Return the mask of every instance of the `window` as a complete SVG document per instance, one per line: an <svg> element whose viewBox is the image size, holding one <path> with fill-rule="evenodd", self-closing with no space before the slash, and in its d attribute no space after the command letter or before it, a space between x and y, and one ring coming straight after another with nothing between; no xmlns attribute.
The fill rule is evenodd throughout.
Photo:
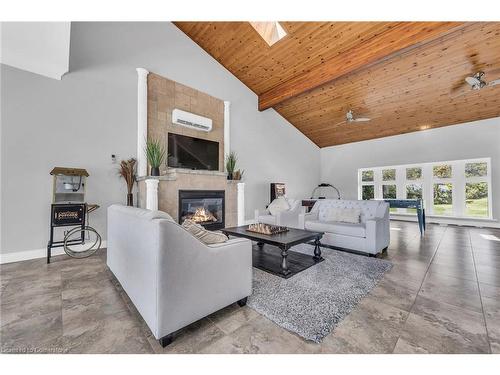
<svg viewBox="0 0 500 375"><path fill-rule="evenodd" d="M435 183L433 186L433 213L437 215L450 216L453 214L453 191L451 183Z"/></svg>
<svg viewBox="0 0 500 375"><path fill-rule="evenodd" d="M382 188L382 199L397 199L396 172L396 168L391 168L389 169L382 169L382 179L383 183ZM393 212L397 212L397 208L391 208L390 211Z"/></svg>
<svg viewBox="0 0 500 375"><path fill-rule="evenodd" d="M359 190L359 199L423 199L427 215L449 217L480 218L491 219L491 162L489 157L480 159L462 160L393 166L385 166L373 168L363 168L358 171ZM415 209L391 209L391 211L403 214L415 214Z"/></svg>
<svg viewBox="0 0 500 375"><path fill-rule="evenodd" d="M419 184L410 184L406 185L406 199L422 199L422 186Z"/></svg>
<svg viewBox="0 0 500 375"><path fill-rule="evenodd" d="M390 184L392 185L382 185L383 191L383 198L386 199L396 199L396 185L394 184Z"/></svg>
<svg viewBox="0 0 500 375"><path fill-rule="evenodd" d="M478 182L474 183L466 183L466 216L488 217L488 186L487 182Z"/></svg>
<svg viewBox="0 0 500 375"><path fill-rule="evenodd" d="M373 170L362 171L362 181L365 182L370 181L374 181L374 174Z"/></svg>
<svg viewBox="0 0 500 375"><path fill-rule="evenodd" d="M436 178L451 178L452 176L452 165L448 165L444 164L446 165L438 165L433 167L433 177Z"/></svg>
<svg viewBox="0 0 500 375"><path fill-rule="evenodd" d="M383 181L395 181L396 179L396 169L385 169L383 170L382 171L382 177Z"/></svg>
<svg viewBox="0 0 500 375"><path fill-rule="evenodd" d="M473 177L482 177L487 176L487 163L483 162L479 163L466 163L465 166L465 176L466 178Z"/></svg>
<svg viewBox="0 0 500 375"><path fill-rule="evenodd" d="M472 217L481 217L486 218L490 216L489 211L489 200L488 198L489 194L488 187L489 183L488 170L488 163L484 162L477 162L473 163L465 163L465 215Z"/></svg>
<svg viewBox="0 0 500 375"><path fill-rule="evenodd" d="M367 200L374 199L374 185L364 185L362 191L362 198L363 200Z"/></svg>
<svg viewBox="0 0 500 375"><path fill-rule="evenodd" d="M419 180L422 176L422 168L418 167L413 167L409 168L406 168L406 179L409 180Z"/></svg>
<svg viewBox="0 0 500 375"><path fill-rule="evenodd" d="M361 172L361 182L362 186L361 191L361 199L366 200L374 199L375 197L375 191L374 178L375 180L374 174L374 170L365 170Z"/></svg>
<svg viewBox="0 0 500 375"><path fill-rule="evenodd" d="M250 24L264 40L269 46L271 46L286 36L287 34L286 32L279 22L275 21L268 21L266 22L249 22Z"/></svg>
<svg viewBox="0 0 500 375"><path fill-rule="evenodd" d="M422 189L422 185L417 183L406 184L406 199L421 199L423 198ZM416 209L414 208L407 208L405 213L416 213Z"/></svg>
<svg viewBox="0 0 500 375"><path fill-rule="evenodd" d="M444 216L451 216L454 214L453 199L453 183L449 182L452 177L452 165L448 164L433 165L433 214Z"/></svg>

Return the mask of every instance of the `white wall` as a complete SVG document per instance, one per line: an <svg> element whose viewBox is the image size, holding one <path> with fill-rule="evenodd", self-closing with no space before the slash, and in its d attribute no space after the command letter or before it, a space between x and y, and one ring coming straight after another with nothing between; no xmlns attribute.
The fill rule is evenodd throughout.
<svg viewBox="0 0 500 375"><path fill-rule="evenodd" d="M258 112L256 95L173 25L169 23L72 23L71 40L70 72L58 81L2 65L1 100L2 120L1 165L2 188L1 197L1 252L6 253L45 248L48 237L52 181L49 172L55 166L82 167L89 171L87 200L101 205L100 209L92 214L91 224L106 238L106 207L113 203L125 201L126 193L125 183L117 177L116 165L111 163L111 154L116 154L119 159L136 155L137 87L136 67L141 67L219 98L231 102L231 146L238 154L241 168L245 169L246 218L250 220L254 208L263 207L269 199L269 183L275 181L287 183L289 196L308 196L319 181L320 169L319 149L273 110Z"/></svg>
<svg viewBox="0 0 500 375"><path fill-rule="evenodd" d="M500 216L500 195L498 188L500 184L500 118L494 118L480 121L378 139L325 148L321 149L321 181L331 183L340 189L343 197L347 199L357 199L357 172L359 168L385 166L425 162L444 161L485 157L491 157L492 179L493 218L498 220Z"/></svg>
<svg viewBox="0 0 500 375"><path fill-rule="evenodd" d="M70 41L70 22L1 22L0 28L2 37L1 44L0 62L7 65L60 80L63 75L68 71L69 65Z"/></svg>

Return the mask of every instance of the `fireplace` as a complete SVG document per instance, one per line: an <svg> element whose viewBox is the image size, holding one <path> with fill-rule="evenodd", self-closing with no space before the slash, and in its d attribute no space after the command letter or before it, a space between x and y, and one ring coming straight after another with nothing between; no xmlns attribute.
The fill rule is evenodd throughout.
<svg viewBox="0 0 500 375"><path fill-rule="evenodd" d="M179 190L179 202L178 217L180 225L185 219L190 219L202 225L206 228L212 230L225 228L225 191L221 190Z"/></svg>

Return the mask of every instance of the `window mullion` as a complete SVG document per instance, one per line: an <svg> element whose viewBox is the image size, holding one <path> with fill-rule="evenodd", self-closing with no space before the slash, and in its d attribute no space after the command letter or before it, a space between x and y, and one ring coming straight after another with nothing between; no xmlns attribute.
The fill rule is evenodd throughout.
<svg viewBox="0 0 500 375"><path fill-rule="evenodd" d="M465 190L465 161L455 161L457 162L451 163L452 167L453 198L453 212L454 216L463 217L465 213L465 197L466 199Z"/></svg>
<svg viewBox="0 0 500 375"><path fill-rule="evenodd" d="M431 214L433 211L432 206L433 208L433 186L432 165L430 164L425 164L421 167L423 168L422 172L423 176L422 184L424 204L424 209Z"/></svg>
<svg viewBox="0 0 500 375"><path fill-rule="evenodd" d="M374 168L374 199L382 199L382 169L380 168Z"/></svg>
<svg viewBox="0 0 500 375"><path fill-rule="evenodd" d="M405 185L406 177L406 168L403 166L401 166L396 168L396 195L397 199L405 199L406 197L406 189Z"/></svg>

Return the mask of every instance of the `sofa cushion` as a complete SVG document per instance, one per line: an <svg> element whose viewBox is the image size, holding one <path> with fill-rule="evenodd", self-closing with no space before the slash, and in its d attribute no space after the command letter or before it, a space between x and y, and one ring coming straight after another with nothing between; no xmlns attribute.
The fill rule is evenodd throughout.
<svg viewBox="0 0 500 375"><path fill-rule="evenodd" d="M301 200L290 198L286 198L287 203L289 204L290 210L294 210L297 209L298 206L301 206Z"/></svg>
<svg viewBox="0 0 500 375"><path fill-rule="evenodd" d="M267 208L270 213L274 216L275 215L279 212L286 211L290 209L290 206L285 197L282 196L275 199L271 202Z"/></svg>
<svg viewBox="0 0 500 375"><path fill-rule="evenodd" d="M337 208L333 207L327 212L326 217L326 221L330 221L348 223L356 224L360 223L361 210L358 208Z"/></svg>
<svg viewBox="0 0 500 375"><path fill-rule="evenodd" d="M191 220L188 219L183 222L182 227L195 237L204 243L208 245L213 244L227 242L228 238L226 235L220 232L215 232L205 229L202 225L198 224Z"/></svg>
<svg viewBox="0 0 500 375"><path fill-rule="evenodd" d="M267 224L276 225L276 217L272 215L261 215L259 216L258 217L258 222Z"/></svg>
<svg viewBox="0 0 500 375"><path fill-rule="evenodd" d="M347 200L326 199L322 200L318 200L310 212L318 212L318 218L322 221L328 221L327 218L328 212L333 208L341 208L345 209L358 208L361 210L360 221L363 223L378 217L383 217L387 210L388 204L387 202L375 200Z"/></svg>
<svg viewBox="0 0 500 375"><path fill-rule="evenodd" d="M365 226L362 222L357 224L328 221L325 222L317 220L310 221L305 221L305 229L309 230L336 234L362 238L366 237L366 231Z"/></svg>

